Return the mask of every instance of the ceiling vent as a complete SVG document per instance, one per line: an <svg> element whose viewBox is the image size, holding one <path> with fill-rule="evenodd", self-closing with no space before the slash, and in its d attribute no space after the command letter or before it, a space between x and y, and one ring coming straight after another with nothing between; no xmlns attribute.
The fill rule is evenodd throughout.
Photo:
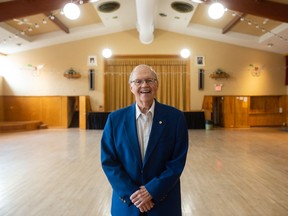
<svg viewBox="0 0 288 216"><path fill-rule="evenodd" d="M182 13L188 13L192 11L194 9L192 5L188 3L184 2L173 2L171 5L172 8L176 11Z"/></svg>
<svg viewBox="0 0 288 216"><path fill-rule="evenodd" d="M114 11L115 11L120 8L120 3L115 1L109 1L111 2L106 2L98 6L98 10L101 12L106 13L110 13Z"/></svg>

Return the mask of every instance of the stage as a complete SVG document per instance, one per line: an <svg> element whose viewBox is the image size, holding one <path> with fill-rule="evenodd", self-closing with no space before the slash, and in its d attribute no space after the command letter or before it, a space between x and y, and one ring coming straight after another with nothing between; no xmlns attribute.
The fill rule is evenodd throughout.
<svg viewBox="0 0 288 216"><path fill-rule="evenodd" d="M105 124L110 113L111 112L88 112L87 117L87 121L86 129L104 129ZM185 116L187 123L188 129L205 129L205 120L204 111L191 111L187 112L183 112Z"/></svg>

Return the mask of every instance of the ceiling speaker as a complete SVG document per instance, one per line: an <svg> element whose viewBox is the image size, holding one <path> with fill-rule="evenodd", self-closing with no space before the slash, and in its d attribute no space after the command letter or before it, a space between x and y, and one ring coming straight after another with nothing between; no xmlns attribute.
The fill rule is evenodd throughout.
<svg viewBox="0 0 288 216"><path fill-rule="evenodd" d="M171 5L172 8L176 11L182 13L187 13L193 11L194 7L190 4L186 2L173 2Z"/></svg>
<svg viewBox="0 0 288 216"><path fill-rule="evenodd" d="M115 1L111 1L109 2L104 2L104 3L99 5L98 8L99 11L105 13L110 13L114 11L115 11L120 8L120 3Z"/></svg>

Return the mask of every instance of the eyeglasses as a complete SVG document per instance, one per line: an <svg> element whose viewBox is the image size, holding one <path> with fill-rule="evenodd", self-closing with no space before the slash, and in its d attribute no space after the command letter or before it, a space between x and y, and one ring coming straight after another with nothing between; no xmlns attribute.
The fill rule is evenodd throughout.
<svg viewBox="0 0 288 216"><path fill-rule="evenodd" d="M132 81L129 83L133 83L138 86L142 85L144 82L148 85L150 85L154 84L157 80L158 79L151 79L141 80L137 79Z"/></svg>

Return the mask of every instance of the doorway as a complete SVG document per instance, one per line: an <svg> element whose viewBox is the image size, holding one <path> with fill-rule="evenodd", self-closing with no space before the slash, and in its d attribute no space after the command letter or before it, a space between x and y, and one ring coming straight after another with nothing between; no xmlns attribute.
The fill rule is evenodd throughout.
<svg viewBox="0 0 288 216"><path fill-rule="evenodd" d="M221 96L216 96L214 97L213 98L213 107L212 118L214 125L215 126L219 126L223 127L224 125L223 108L223 102L224 98Z"/></svg>

